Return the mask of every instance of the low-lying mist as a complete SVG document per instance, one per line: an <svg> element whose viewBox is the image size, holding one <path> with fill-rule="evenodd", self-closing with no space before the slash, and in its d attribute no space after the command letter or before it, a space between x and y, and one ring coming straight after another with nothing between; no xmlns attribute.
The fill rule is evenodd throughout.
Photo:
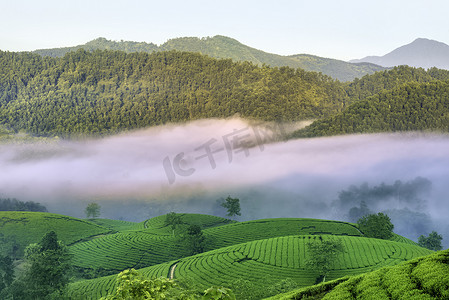
<svg viewBox="0 0 449 300"><path fill-rule="evenodd" d="M444 236L443 244L449 245L449 222L446 215L449 210L448 192L449 164L449 137L445 135L415 133L358 135L282 141L282 136L299 125L279 126L272 124L251 124L240 119L224 120L203 120L180 125L169 125L98 139L27 144L0 144L0 197L16 198L23 201L35 201L45 205L49 211L83 218L85 205L93 201L101 204L101 217L138 221L171 211L204 213L220 215L224 213L216 200L229 196L240 198L242 207L242 220L275 217L304 217L349 220L349 206L357 206L364 200L372 212L390 211L397 232L415 240L419 234L426 234L434 229ZM418 177L428 183L425 188L406 200L391 194L376 202L365 199L356 200L345 206L341 204L341 192L364 186L370 188L392 186L399 180L404 184L414 185ZM414 224L414 219L419 219L421 224ZM414 213L420 213L421 219Z"/></svg>

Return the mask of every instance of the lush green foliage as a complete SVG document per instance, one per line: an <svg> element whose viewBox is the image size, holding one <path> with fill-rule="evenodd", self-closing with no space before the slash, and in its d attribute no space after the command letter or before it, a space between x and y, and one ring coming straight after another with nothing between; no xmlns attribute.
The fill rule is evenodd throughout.
<svg viewBox="0 0 449 300"><path fill-rule="evenodd" d="M448 263L449 257L449 250L444 250L434 254L412 260L399 265L385 268L369 273L358 276L342 278L332 282L299 290L276 296L270 299L301 299L308 297L307 299L322 299L326 300L353 299L449 299L449 267Z"/></svg>
<svg viewBox="0 0 449 300"><path fill-rule="evenodd" d="M9 292L8 289L11 285L14 280L15 276L14 275L14 268L12 259L8 256L0 256L0 298L2 299L6 299Z"/></svg>
<svg viewBox="0 0 449 300"><path fill-rule="evenodd" d="M181 241L186 249L188 249L190 253L188 254L192 255L204 252L204 250L206 246L206 240L204 235L199 225L190 225L187 229L183 236Z"/></svg>
<svg viewBox="0 0 449 300"><path fill-rule="evenodd" d="M240 216L241 214L240 209L241 211L240 204L240 200L237 198L233 198L229 196L225 199L225 201L220 205L223 207L227 209L227 216L231 216L230 217L237 215Z"/></svg>
<svg viewBox="0 0 449 300"><path fill-rule="evenodd" d="M236 61L248 61L258 65L269 65L273 67L278 67L287 66L293 68L301 68L308 71L317 71L342 81L352 80L357 77L361 77L366 74L371 74L377 71L386 69L380 66L368 63L363 63L353 64L338 60L325 58L309 55L302 55L284 56L268 53L246 46L231 38L223 36L213 36L215 37L202 38L188 37L172 39L158 47L157 45L150 43L123 41L116 42L107 40L104 38L99 38L80 46L62 48L37 50L36 53L46 56L61 57L70 51L75 51L79 49L84 49L88 51L92 51L97 49L104 50L121 50L127 52L148 52L178 50L179 51L198 52L216 58L230 58Z"/></svg>
<svg viewBox="0 0 449 300"><path fill-rule="evenodd" d="M309 258L306 264L307 267L314 271L317 271L320 276L323 276L323 283L326 276L334 267L336 261L338 257L344 250L342 242L340 239L327 239L318 241L312 241L307 243L307 251L309 254Z"/></svg>
<svg viewBox="0 0 449 300"><path fill-rule="evenodd" d="M100 205L94 202L90 203L89 203L85 209L85 213L87 218L94 218L94 219L100 216L100 209L101 209Z"/></svg>
<svg viewBox="0 0 449 300"><path fill-rule="evenodd" d="M176 212L171 212L166 215L166 217L164 223L165 226L170 226L174 235L175 234L175 230L183 223L182 220L182 216L179 214L174 213Z"/></svg>
<svg viewBox="0 0 449 300"><path fill-rule="evenodd" d="M199 54L182 52L136 53L127 54L123 52L105 51L88 52L81 50L67 54L61 58L42 57L36 54L0 52L0 124L15 131L22 130L38 135L49 135L68 136L90 134L104 134L167 123L214 117L229 117L239 113L241 117L272 121L279 120L290 121L321 117L341 110L345 93L341 84L321 74L284 67L280 68L258 67L247 62L235 63L230 60L217 60Z"/></svg>
<svg viewBox="0 0 449 300"><path fill-rule="evenodd" d="M102 297L101 300L126 300L130 299L137 300L144 300L148 299L152 300L169 298L170 289L174 286L174 282L166 278L151 279L143 279L137 271L133 269L122 271L118 276L117 281L117 288L115 292L105 297Z"/></svg>
<svg viewBox="0 0 449 300"><path fill-rule="evenodd" d="M449 132L449 81L438 81L427 83L409 83L392 90L383 91L365 100L360 101L349 106L346 110L333 116L320 120L316 121L307 127L294 133L293 136L298 137L303 137L326 136L344 134L365 133L432 130L444 132Z"/></svg>
<svg viewBox="0 0 449 300"><path fill-rule="evenodd" d="M364 216L357 221L360 229L364 234L365 236L374 238L383 239L389 239L393 238L393 230L394 226L391 221L387 214L379 213L377 214L372 214Z"/></svg>
<svg viewBox="0 0 449 300"><path fill-rule="evenodd" d="M43 212L47 212L47 208L39 203L36 203L32 201L23 202L16 199L12 199L6 198L8 199L0 199L0 211L26 211Z"/></svg>
<svg viewBox="0 0 449 300"><path fill-rule="evenodd" d="M434 231L432 231L427 237L423 235L421 235L418 239L418 244L422 247L432 250L437 251L442 250L442 246L441 243L442 239L443 239L441 235Z"/></svg>
<svg viewBox="0 0 449 300"><path fill-rule="evenodd" d="M69 282L70 266L70 256L66 247L61 242L57 240L57 234L53 231L49 231L38 244L30 244L25 251L25 258L28 265L25 269L24 273L13 282L10 288L10 293L14 299L54 299L61 298L65 293L65 288Z"/></svg>
<svg viewBox="0 0 449 300"><path fill-rule="evenodd" d="M81 240L97 235L109 233L109 229L99 226L84 220L56 214L36 212L0 212L0 231L4 238L13 238L17 244L18 250L18 256L21 256L25 247L31 243L38 242L43 235L47 232L53 230L57 233L59 239L68 245Z"/></svg>

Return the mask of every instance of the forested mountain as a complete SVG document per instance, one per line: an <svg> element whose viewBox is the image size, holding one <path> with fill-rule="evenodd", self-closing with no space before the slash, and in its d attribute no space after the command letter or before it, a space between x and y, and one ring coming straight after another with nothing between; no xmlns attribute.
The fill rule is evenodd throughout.
<svg viewBox="0 0 449 300"><path fill-rule="evenodd" d="M449 79L449 71L432 68L428 71L404 66L366 76L349 83L342 83L319 73L305 71L299 68L258 66L248 62L234 62L230 59L219 60L193 52L168 51L149 53L142 52L126 53L121 51L103 50L87 51L80 49L59 58L45 57L30 53L0 52L0 129L9 135L22 130L37 136L48 136L101 135L173 122L179 122L205 118L225 118L237 114L244 118L271 121L295 121L309 119L325 119L317 121L295 136L310 136L365 132L435 129L447 131L445 88Z"/></svg>
<svg viewBox="0 0 449 300"><path fill-rule="evenodd" d="M344 61L333 59L320 57L312 55L302 54L288 56L299 63L296 66L309 71L323 72L322 73L337 79L341 81L351 81L356 78L360 78L366 75L372 74L376 72L386 70L386 68L381 67L378 65L364 62L360 63L348 63Z"/></svg>
<svg viewBox="0 0 449 300"><path fill-rule="evenodd" d="M61 58L43 57L37 54L0 52L0 124L15 131L22 130L38 135L50 135L69 136L75 134L101 134L167 123L214 117L228 117L238 114L243 117L264 120L280 120L289 121L323 117L341 111L347 98L342 84L324 75L299 69L260 67L248 62L233 62L229 60L219 60L195 53L183 52L127 53L118 51L100 51L88 52L81 49L75 52L70 52Z"/></svg>
<svg viewBox="0 0 449 300"><path fill-rule="evenodd" d="M369 56L361 59L353 60L350 62L358 63L363 62L367 62L387 67L391 67L401 65L406 65L414 67L430 68L435 67L443 69L449 69L449 45L433 40L423 38L419 38L411 43L400 47L383 56Z"/></svg>
<svg viewBox="0 0 449 300"><path fill-rule="evenodd" d="M445 132L449 132L449 81L433 81L435 82L421 83L412 82L394 89L385 91L351 105L344 111L336 115L321 120L317 120L309 126L295 133L294 137L302 137L325 136L344 134L386 132L409 131L435 130Z"/></svg>
<svg viewBox="0 0 449 300"><path fill-rule="evenodd" d="M71 47L37 50L34 52L44 56L60 57L64 56L67 52L83 49L87 51L100 50L119 50L127 52L145 52L168 51L174 50L192 52L198 52L216 58L230 58L235 61L248 61L258 65L266 64L275 67L287 66L293 68L301 68L308 71L313 71L320 72L341 81L350 81L357 77L361 77L367 74L371 74L384 68L370 63L354 64L338 60L325 58L309 55L303 55L283 56L269 53L247 46L234 39L223 36L214 36L205 38L187 37L171 39L159 46L152 43L121 41L117 42L108 40L104 38L99 38L82 45Z"/></svg>

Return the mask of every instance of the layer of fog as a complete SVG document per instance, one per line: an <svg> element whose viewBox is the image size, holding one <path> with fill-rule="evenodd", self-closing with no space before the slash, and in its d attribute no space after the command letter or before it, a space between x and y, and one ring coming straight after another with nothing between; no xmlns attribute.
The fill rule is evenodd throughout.
<svg viewBox="0 0 449 300"><path fill-rule="evenodd" d="M87 203L97 201L102 207L102 217L140 221L146 218L171 211L223 214L216 200L229 195L242 199L242 220L273 217L302 217L347 219L347 212L335 206L340 191L365 183L369 185L392 184L397 180L406 182L420 176L433 182L431 192L419 198L419 204L389 199L369 209L377 211L408 208L431 216L431 223L425 230L438 230L449 241L449 223L446 216L448 210L449 140L448 136L419 133L362 135L282 141L278 139L292 128L261 124L249 124L239 119L227 120L206 120L189 123L182 126L168 125L96 140L70 141L35 144L0 145L0 197L16 198L23 201L35 201L46 205L49 211L81 217ZM398 226L396 231L417 240L415 234L408 232L406 226Z"/></svg>

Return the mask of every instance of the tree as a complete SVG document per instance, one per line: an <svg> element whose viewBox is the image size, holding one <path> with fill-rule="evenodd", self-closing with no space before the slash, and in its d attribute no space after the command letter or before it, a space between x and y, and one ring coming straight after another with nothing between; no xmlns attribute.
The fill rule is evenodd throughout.
<svg viewBox="0 0 449 300"><path fill-rule="evenodd" d="M164 223L165 226L170 226L172 230L174 236L176 228L181 224L183 223L181 217L181 215L174 212L171 212L166 215L166 217Z"/></svg>
<svg viewBox="0 0 449 300"><path fill-rule="evenodd" d="M186 247L189 251L189 254L192 255L204 252L205 244L205 238L202 231L200 226L198 225L190 225L187 229L186 233L184 236L184 241L186 245Z"/></svg>
<svg viewBox="0 0 449 300"><path fill-rule="evenodd" d="M3 256L5 257L0 256L0 298L2 299L6 299L6 295L8 294L8 289L9 287L12 283L14 279L14 271L13 262L9 256Z"/></svg>
<svg viewBox="0 0 449 300"><path fill-rule="evenodd" d="M240 210L240 203L238 198L231 198L229 195L221 205L222 207L226 208L228 212L227 215L231 217L236 215L240 216L241 215Z"/></svg>
<svg viewBox="0 0 449 300"><path fill-rule="evenodd" d="M318 240L316 239L307 243L307 247L308 259L306 265L309 269L313 270L319 273L319 275L323 277L323 283L326 276L332 268L336 260L340 254L344 252L344 248L342 243L340 239L324 239L320 236Z"/></svg>
<svg viewBox="0 0 449 300"><path fill-rule="evenodd" d="M130 269L121 272L117 278L117 288L115 292L105 297L102 297L101 300L120 300L131 299L136 300L159 299L170 299L169 294L170 291L175 285L173 281L166 278L149 279L145 279L134 269Z"/></svg>
<svg viewBox="0 0 449 300"><path fill-rule="evenodd" d="M70 260L71 256L68 251L67 247L57 240L57 234L53 231L49 231L42 239L39 243L31 244L25 249L25 259L27 263L27 267L22 277L15 281L13 284L12 292L14 299L45 299L49 297L61 298L69 281L70 267Z"/></svg>
<svg viewBox="0 0 449 300"><path fill-rule="evenodd" d="M377 214L371 214L363 217L358 220L357 223L361 232L363 232L366 237L369 237L381 239L391 239L393 236L393 230L394 226L391 221L387 214L379 213Z"/></svg>
<svg viewBox="0 0 449 300"><path fill-rule="evenodd" d="M89 218L96 218L100 216L100 212L101 206L94 202L88 204L85 210L86 217Z"/></svg>
<svg viewBox="0 0 449 300"><path fill-rule="evenodd" d="M220 286L214 286L204 291L204 295L202 299L207 300L220 300L218 299L227 300L234 300L236 299L235 295L232 291L231 289L222 287Z"/></svg>
<svg viewBox="0 0 449 300"><path fill-rule="evenodd" d="M441 240L444 238L435 231L432 231L427 237L423 235L419 236L418 240L418 244L422 247L432 250L437 251L442 250Z"/></svg>

